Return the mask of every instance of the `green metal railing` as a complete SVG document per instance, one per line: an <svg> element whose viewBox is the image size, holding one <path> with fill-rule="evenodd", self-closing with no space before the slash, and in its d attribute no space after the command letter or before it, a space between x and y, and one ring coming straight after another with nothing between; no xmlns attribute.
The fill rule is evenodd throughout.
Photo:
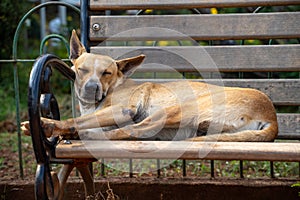
<svg viewBox="0 0 300 200"><path fill-rule="evenodd" d="M80 15L80 9L75 6L62 2L58 2L54 1L56 2L47 2L39 5L33 8L27 12L19 22L14 35L12 50L12 59L8 60L0 60L0 63L13 63L14 85L15 94L16 116L17 131L18 139L18 148L19 168L20 176L23 180L24 176L23 167L22 148L21 135L20 122L21 124L20 117L20 103L19 82L18 69L17 64L20 63L32 63L36 60L34 59L19 59L17 54L17 50L20 32L22 27L25 22L26 19L34 13L42 8L50 6L64 6L69 8L74 11L78 14ZM56 38L62 41L65 45L68 52L69 54L69 47L68 42L63 36L56 34L52 34L43 38L41 42L40 49L40 54L43 54L43 50L45 45L47 41L51 39ZM62 60L66 61L69 59L64 59Z"/></svg>

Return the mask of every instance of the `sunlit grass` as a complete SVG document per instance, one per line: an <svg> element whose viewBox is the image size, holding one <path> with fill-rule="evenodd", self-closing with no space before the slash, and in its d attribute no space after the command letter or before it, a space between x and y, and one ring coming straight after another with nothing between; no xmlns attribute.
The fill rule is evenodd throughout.
<svg viewBox="0 0 300 200"><path fill-rule="evenodd" d="M139 177L158 176L158 168L161 177L183 177L183 160L167 160L147 159L144 160L140 159L133 159L131 168L130 166L130 159L104 159L105 172L104 176L128 176L131 171L135 177ZM270 162L266 161L243 161L243 176L246 178L266 178L271 177L271 171ZM214 161L214 177L240 178L240 161ZM188 177L211 177L211 160L186 160L186 173ZM277 178L299 178L299 163L295 162L274 162L274 176ZM101 177L101 164L104 160L100 160L99 162L94 163L94 169L97 175L96 177Z"/></svg>

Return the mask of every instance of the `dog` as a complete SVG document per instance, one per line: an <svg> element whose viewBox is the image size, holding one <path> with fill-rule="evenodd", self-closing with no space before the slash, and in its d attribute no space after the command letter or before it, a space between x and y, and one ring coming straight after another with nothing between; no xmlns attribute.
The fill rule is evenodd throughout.
<svg viewBox="0 0 300 200"><path fill-rule="evenodd" d="M208 84L203 82L183 81L160 83L152 83L148 82L139 84L128 78L143 61L146 56L142 55L120 60L115 60L108 56L88 53L73 30L70 42L70 57L76 76L74 84L82 116L61 121L42 118L42 126L47 137L54 136L72 135L81 131L98 128L99 132L92 131L91 135L95 134L95 138L114 140L173 140L210 141L237 142L254 142L273 141L278 133L278 126L275 109L270 99L263 93L254 89L231 87L224 87ZM22 129L25 133L30 134L29 122L23 122Z"/></svg>

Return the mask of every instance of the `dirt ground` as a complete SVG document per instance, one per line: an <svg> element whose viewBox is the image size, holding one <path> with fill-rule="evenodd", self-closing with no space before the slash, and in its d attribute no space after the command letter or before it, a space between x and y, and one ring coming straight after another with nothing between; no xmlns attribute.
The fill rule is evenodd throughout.
<svg viewBox="0 0 300 200"><path fill-rule="evenodd" d="M249 180L245 179L241 180L223 179L193 179L187 178L175 179L163 178L159 179L155 178L104 178L100 180L97 180L95 186L96 190L95 199L100 200L107 200L109 195L112 194L114 198L110 198L110 200L124 199L125 200L141 200L139 199L148 200L195 200L199 199L222 200L251 200L255 199L260 200L280 200L284 199L295 200L299 199L298 193L299 189L290 187L291 181L265 180ZM24 199L34 199L34 189L32 181L15 181L13 182L0 182L0 194L1 200ZM65 199L85 199L83 184L80 179L71 179L65 188Z"/></svg>
<svg viewBox="0 0 300 200"><path fill-rule="evenodd" d="M10 181L21 180L21 176L19 162L18 146L17 133L0 133L0 181ZM30 137L23 139L22 142L22 148L23 168L24 180L28 181L30 180L34 180L35 168L36 165ZM24 137L26 136L21 136Z"/></svg>

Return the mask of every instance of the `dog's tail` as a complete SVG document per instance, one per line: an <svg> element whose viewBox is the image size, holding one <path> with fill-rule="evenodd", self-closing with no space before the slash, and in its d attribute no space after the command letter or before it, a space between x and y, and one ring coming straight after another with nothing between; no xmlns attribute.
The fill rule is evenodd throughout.
<svg viewBox="0 0 300 200"><path fill-rule="evenodd" d="M193 141L209 141L230 142L269 142L274 141L274 140L278 134L278 126L277 122L271 122L269 123L258 130L244 130L239 132L231 133L227 133L211 134L204 136L197 137L191 138L188 140Z"/></svg>

